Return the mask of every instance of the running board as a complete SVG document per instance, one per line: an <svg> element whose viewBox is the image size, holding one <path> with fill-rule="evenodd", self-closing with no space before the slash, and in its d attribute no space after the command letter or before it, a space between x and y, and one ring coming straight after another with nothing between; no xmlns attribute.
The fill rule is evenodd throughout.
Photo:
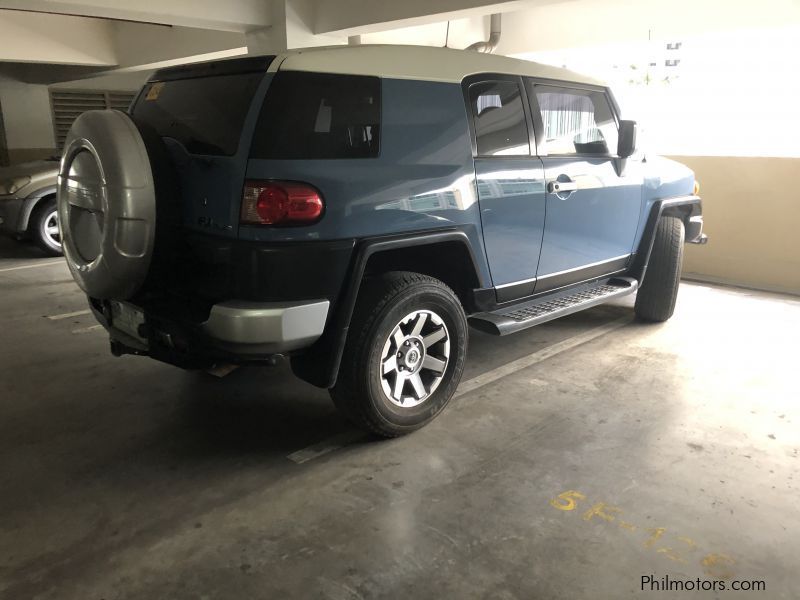
<svg viewBox="0 0 800 600"><path fill-rule="evenodd" d="M471 316L469 320L471 326L481 331L494 335L507 335L560 317L565 316L628 294L635 292L638 287L638 280L627 277L616 277L602 283L545 296L526 302L490 312L479 313Z"/></svg>

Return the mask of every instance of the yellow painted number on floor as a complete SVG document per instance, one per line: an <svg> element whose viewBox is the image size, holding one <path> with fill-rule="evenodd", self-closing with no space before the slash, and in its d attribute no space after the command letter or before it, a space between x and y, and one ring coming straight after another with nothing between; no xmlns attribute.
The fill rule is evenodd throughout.
<svg viewBox="0 0 800 600"><path fill-rule="evenodd" d="M586 495L574 490L568 490L558 495L557 497L550 500L550 505L557 509L564 511L571 511L575 509L577 505L577 501L586 499Z"/></svg>

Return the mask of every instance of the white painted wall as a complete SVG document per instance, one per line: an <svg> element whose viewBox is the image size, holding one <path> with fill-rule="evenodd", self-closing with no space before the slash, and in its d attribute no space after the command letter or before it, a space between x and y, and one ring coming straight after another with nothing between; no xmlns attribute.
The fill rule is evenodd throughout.
<svg viewBox="0 0 800 600"><path fill-rule="evenodd" d="M171 25L228 31L243 32L251 28L270 25L270 13L268 0L3 0L3 6L20 10L75 14L101 18L166 24Z"/></svg>
<svg viewBox="0 0 800 600"><path fill-rule="evenodd" d="M129 72L113 72L107 75L84 79L62 82L50 85L49 89L67 89L117 91L136 91L143 85L152 72L151 70L137 70Z"/></svg>
<svg viewBox="0 0 800 600"><path fill-rule="evenodd" d="M97 19L12 11L0 11L0 61L37 62L60 64L111 66L117 64L111 23Z"/></svg>
<svg viewBox="0 0 800 600"><path fill-rule="evenodd" d="M556 49L598 46L607 44L662 39L741 29L777 27L800 22L800 2L796 0L761 0L757 2L734 0L581 0L570 2L552 3L504 14L502 37L496 53L510 55Z"/></svg>
<svg viewBox="0 0 800 600"><path fill-rule="evenodd" d="M7 143L9 150L48 149L55 147L48 87L44 85L30 84L7 80L0 80L0 103L2 103Z"/></svg>
<svg viewBox="0 0 800 600"><path fill-rule="evenodd" d="M362 34L362 44L411 44L431 46L444 46L446 40L449 48L464 48L476 42L487 39L489 34L489 17L478 16L450 21L448 35L447 30L448 22L443 22L403 28L378 33Z"/></svg>
<svg viewBox="0 0 800 600"><path fill-rule="evenodd" d="M162 62L192 60L195 56L234 50L245 54L246 41L244 33L182 27L171 27L134 23L118 23L113 23L114 43L119 68L145 68L156 67Z"/></svg>
<svg viewBox="0 0 800 600"><path fill-rule="evenodd" d="M347 44L347 39L346 35L316 35L313 30L317 7L316 0L263 0L271 9L271 19L272 23L269 27L252 29L246 32L246 43L249 53L254 55L269 54L277 54L287 49Z"/></svg>

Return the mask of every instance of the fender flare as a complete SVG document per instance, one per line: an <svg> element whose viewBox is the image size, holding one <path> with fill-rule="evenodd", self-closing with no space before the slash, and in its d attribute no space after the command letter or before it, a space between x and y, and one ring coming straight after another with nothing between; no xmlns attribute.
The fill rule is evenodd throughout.
<svg viewBox="0 0 800 600"><path fill-rule="evenodd" d="M17 226L17 232L26 232L30 223L30 218L34 210L40 201L49 196L55 197L57 192L57 185L53 185L44 187L29 195L24 200L18 217Z"/></svg>
<svg viewBox="0 0 800 600"><path fill-rule="evenodd" d="M481 273L467 235L459 229L450 228L445 230L429 231L411 235L396 235L362 239L358 241L347 277L323 336L307 351L291 358L291 366L295 375L307 382L320 388L330 388L335 385L346 342L353 313L369 259L379 253L395 249L455 242L464 245L471 260L478 282L482 281Z"/></svg>
<svg viewBox="0 0 800 600"><path fill-rule="evenodd" d="M691 217L702 214L702 202L700 197L695 195L677 197L655 200L651 206L650 210L636 254L628 274L637 279L641 285L645 275L654 243L656 230L659 219L663 216L676 216L687 222Z"/></svg>

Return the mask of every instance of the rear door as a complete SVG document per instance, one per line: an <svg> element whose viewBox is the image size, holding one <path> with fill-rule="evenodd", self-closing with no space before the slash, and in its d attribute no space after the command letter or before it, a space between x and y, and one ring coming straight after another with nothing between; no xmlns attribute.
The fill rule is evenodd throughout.
<svg viewBox="0 0 800 600"><path fill-rule="evenodd" d="M260 86L264 89L269 56L198 64L158 71L145 85L132 109L133 118L150 126L164 139L178 177L181 191L183 220L186 227L206 233L234 237L237 232L243 182L254 119L257 113L253 100Z"/></svg>
<svg viewBox="0 0 800 600"><path fill-rule="evenodd" d="M465 82L465 92L469 105L469 114L475 137L475 167L484 241L498 303L533 294L541 244L545 215L544 176L542 164L532 151L532 126L528 104L520 77L496 75L473 78Z"/></svg>
<svg viewBox="0 0 800 600"><path fill-rule="evenodd" d="M543 164L546 183L546 219L537 276L536 292L546 291L625 269L629 261L639 219L641 204L641 176L625 173L617 155L618 123L606 90L597 87L538 84L532 80L525 80L538 133L537 146Z"/></svg>

